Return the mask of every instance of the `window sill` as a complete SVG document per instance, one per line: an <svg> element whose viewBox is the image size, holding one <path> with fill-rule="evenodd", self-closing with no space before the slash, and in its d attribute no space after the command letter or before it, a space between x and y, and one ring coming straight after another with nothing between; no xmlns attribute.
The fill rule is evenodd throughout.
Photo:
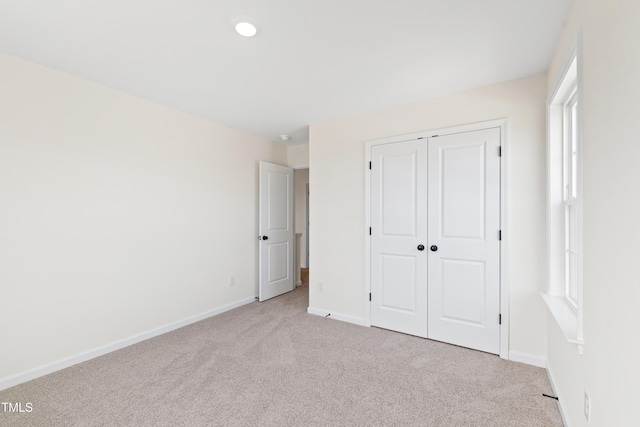
<svg viewBox="0 0 640 427"><path fill-rule="evenodd" d="M550 295L547 293L540 293L545 302L550 312L563 333L568 342L578 346L578 353L582 355L584 342L578 338L578 318L576 312L563 297Z"/></svg>

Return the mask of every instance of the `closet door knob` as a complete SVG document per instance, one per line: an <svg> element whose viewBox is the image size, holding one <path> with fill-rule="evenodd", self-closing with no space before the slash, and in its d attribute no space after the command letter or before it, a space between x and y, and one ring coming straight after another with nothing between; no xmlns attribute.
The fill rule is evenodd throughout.
<svg viewBox="0 0 640 427"><path fill-rule="evenodd" d="M423 251L425 247L423 247L425 246L421 244L417 246L417 248L419 251Z"/></svg>
<svg viewBox="0 0 640 427"><path fill-rule="evenodd" d="M430 248L430 250L434 252L438 250L438 247L436 245L432 245Z"/></svg>

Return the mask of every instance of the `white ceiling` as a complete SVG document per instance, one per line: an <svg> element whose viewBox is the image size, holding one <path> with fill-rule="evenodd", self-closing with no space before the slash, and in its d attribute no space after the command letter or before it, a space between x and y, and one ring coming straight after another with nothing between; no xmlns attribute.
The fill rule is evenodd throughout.
<svg viewBox="0 0 640 427"><path fill-rule="evenodd" d="M0 50L125 92L273 140L281 134L291 134L293 143L308 143L308 125L319 122L545 72L572 0L54 0L0 0ZM244 38L234 32L231 21L240 14L257 20L261 31L256 38Z"/></svg>

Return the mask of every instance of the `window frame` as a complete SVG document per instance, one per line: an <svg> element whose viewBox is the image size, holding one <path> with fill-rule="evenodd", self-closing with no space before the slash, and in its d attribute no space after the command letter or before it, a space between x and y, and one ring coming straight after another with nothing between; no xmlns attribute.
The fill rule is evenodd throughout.
<svg viewBox="0 0 640 427"><path fill-rule="evenodd" d="M547 102L547 182L548 266L549 280L548 291L541 293L546 304L568 342L576 344L580 355L583 351L583 342L582 241L582 193L582 131L583 117L582 108L581 41L579 37L575 47L569 56L564 71L551 92Z"/></svg>
<svg viewBox="0 0 640 427"><path fill-rule="evenodd" d="M565 297L575 310L578 306L578 290L580 286L580 280L578 272L580 268L578 260L581 255L578 245L579 231L578 217L580 212L580 201L578 197L577 187L581 184L578 179L579 173L577 158L577 153L581 146L577 131L579 127L580 119L578 108L577 80L572 85L571 93L563 107L563 175L565 230L564 228L565 242Z"/></svg>

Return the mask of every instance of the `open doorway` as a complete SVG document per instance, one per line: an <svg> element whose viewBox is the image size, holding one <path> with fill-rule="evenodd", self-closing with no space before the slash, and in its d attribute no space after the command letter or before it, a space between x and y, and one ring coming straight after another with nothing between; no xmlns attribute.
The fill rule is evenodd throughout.
<svg viewBox="0 0 640 427"><path fill-rule="evenodd" d="M295 267L296 287L308 283L309 251L309 168L294 169L294 183L295 191L294 214L295 242L296 246L295 257Z"/></svg>

